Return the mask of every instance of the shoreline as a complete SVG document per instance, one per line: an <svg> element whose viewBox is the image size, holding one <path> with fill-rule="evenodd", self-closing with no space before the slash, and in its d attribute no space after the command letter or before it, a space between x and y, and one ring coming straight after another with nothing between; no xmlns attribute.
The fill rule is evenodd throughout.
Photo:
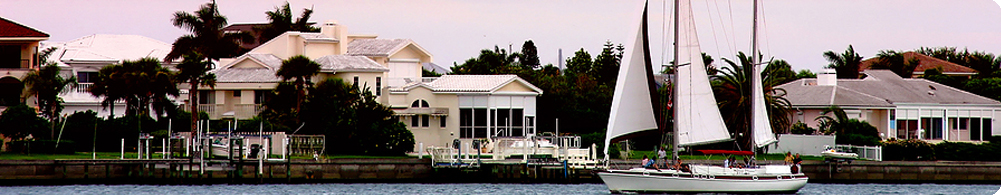
<svg viewBox="0 0 1003 195"><path fill-rule="evenodd" d="M321 183L419 183L430 184L453 183L553 183L562 184L603 183L594 174L592 169L575 168L558 164L528 164L515 160L500 162L486 162L478 167L463 168L455 167L433 167L431 159L339 159L276 161L267 161L258 175L258 161L215 161L200 174L197 165L186 159L170 160L0 160L0 186L51 185L118 185L129 184L152 185L204 185L227 184L298 184ZM937 161L855 161L849 164L828 164L818 161L805 161L801 167L809 177L809 183L831 183L854 184L858 183L909 184L935 183L940 184L1000 184L1001 162ZM715 164L717 160L693 160L687 163ZM618 164L630 166L632 161L613 161Z"/></svg>

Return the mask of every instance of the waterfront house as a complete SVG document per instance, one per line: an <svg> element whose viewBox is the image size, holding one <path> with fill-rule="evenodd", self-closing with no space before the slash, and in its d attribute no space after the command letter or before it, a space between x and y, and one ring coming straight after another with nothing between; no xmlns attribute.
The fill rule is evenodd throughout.
<svg viewBox="0 0 1003 195"><path fill-rule="evenodd" d="M960 77L967 78L977 74L977 71L971 68L922 54L912 51L901 53L901 54L906 62L915 59L918 63L912 72L912 78L916 78L922 76L927 69L940 69L944 75L955 77ZM865 70L871 70L873 65L878 63L881 60L877 57L873 57L862 61L858 71L863 74Z"/></svg>
<svg viewBox="0 0 1003 195"><path fill-rule="evenodd" d="M59 95L64 101L63 113L91 110L97 112L99 117L118 116L123 116L125 112L125 103L121 101L107 108L101 105L102 97L94 97L87 89L92 86L99 70L106 66L119 64L127 60L138 60L142 58L148 58L163 59L171 49L172 45L145 36L135 35L93 34L65 42L50 42L42 43L42 48L57 48L49 57L49 61L57 63L62 69L63 77L76 76L78 84L75 88L68 88ZM176 62L161 62L163 66L173 68Z"/></svg>
<svg viewBox="0 0 1003 195"><path fill-rule="evenodd" d="M445 75L440 77L425 78L422 82L413 82L404 86L387 88L389 95L382 97L381 102L390 106L398 117L415 136L417 152L419 145L445 147L454 139L458 139L467 144L472 140L497 137L524 138L536 134L536 97L542 94L542 90L515 75Z"/></svg>
<svg viewBox="0 0 1003 195"><path fill-rule="evenodd" d="M243 55L234 58L220 59L217 68L211 71L218 76L215 88L202 88L198 91L200 111L206 111L211 119L219 119L225 117L244 119L251 118L259 112L264 93L273 89L281 80L274 75L284 60L297 55L303 55L322 65L320 73L310 78L314 83L329 78L339 78L346 82L359 85L360 89L367 89L378 97L383 95L379 89L391 86L402 86L409 82L418 82L421 77L421 64L432 62L432 55L413 41L406 39L381 39L374 35L352 35L347 33L347 27L334 21L323 22L320 32L305 32L289 31L257 46ZM189 86L183 83L180 87L186 94ZM189 103L186 97L179 97L179 102Z"/></svg>
<svg viewBox="0 0 1003 195"><path fill-rule="evenodd" d="M24 89L23 79L26 74L32 70L37 70L40 65L38 61L39 42L49 39L49 34L41 31L5 18L0 17L0 112L10 106L17 105L21 103L27 103L32 106L35 102L30 98L26 99L22 98L22 92Z"/></svg>
<svg viewBox="0 0 1003 195"><path fill-rule="evenodd" d="M933 142L942 141L988 141L992 136L1000 136L1000 101L984 97L924 79L914 78L902 78L888 70L864 70L865 79L837 79L835 71L827 69L818 74L818 78L805 78L777 86L786 90L786 96L795 110L790 117L795 122L803 122L814 128L818 126L815 118L819 116L824 108L834 105L844 109L849 118L865 121L876 127L883 139L895 138L900 139L916 138Z"/></svg>

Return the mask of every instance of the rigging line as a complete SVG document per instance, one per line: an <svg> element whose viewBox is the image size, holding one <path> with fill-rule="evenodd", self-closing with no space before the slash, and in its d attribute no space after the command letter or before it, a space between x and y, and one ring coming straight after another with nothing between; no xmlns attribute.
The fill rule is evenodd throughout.
<svg viewBox="0 0 1003 195"><path fill-rule="evenodd" d="M734 26L734 19L731 0L728 0L729 18L730 18L731 28L732 30L736 29ZM733 55L737 55L738 50L737 47L737 39L735 33L733 32L731 37L733 41L732 44L734 45L731 45L733 49Z"/></svg>
<svg viewBox="0 0 1003 195"><path fill-rule="evenodd" d="M708 2L710 1L704 1L708 12L707 13L711 25L711 30L714 42L715 42L715 47L717 54L720 54L720 45L717 39L716 33L716 29L714 27L712 16L709 3ZM707 64L704 65L707 66Z"/></svg>
<svg viewBox="0 0 1003 195"><path fill-rule="evenodd" d="M723 17L718 1L715 0L715 8L719 16L718 18L720 22L722 25L722 32L725 39L726 45L727 43L726 48L730 54L725 54L719 53L718 56L729 56L735 54L734 50L730 47L732 45L730 40L727 38L729 37L727 32L725 28L725 24L723 20L724 17ZM710 22L713 23L713 21Z"/></svg>
<svg viewBox="0 0 1003 195"><path fill-rule="evenodd" d="M761 10L763 29L764 29L764 33L763 33L765 37L764 40L766 44L767 53L771 58L772 60L772 55L769 40L769 36L767 24L766 13L765 3L763 1L759 1Z"/></svg>

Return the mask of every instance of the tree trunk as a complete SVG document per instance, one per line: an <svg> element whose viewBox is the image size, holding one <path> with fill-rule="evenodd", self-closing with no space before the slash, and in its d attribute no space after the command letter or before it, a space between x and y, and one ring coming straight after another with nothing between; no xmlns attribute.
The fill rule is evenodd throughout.
<svg viewBox="0 0 1003 195"><path fill-rule="evenodd" d="M197 127L197 123L199 119L198 102L198 85L199 85L196 79L193 79L189 81L191 85L191 88L189 92L189 103L191 107L190 111L191 119L191 128L190 132L192 132L196 131Z"/></svg>

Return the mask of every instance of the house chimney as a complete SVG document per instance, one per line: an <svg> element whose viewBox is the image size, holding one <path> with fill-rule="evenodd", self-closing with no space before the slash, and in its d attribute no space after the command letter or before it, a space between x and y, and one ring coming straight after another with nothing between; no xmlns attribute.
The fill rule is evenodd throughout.
<svg viewBox="0 0 1003 195"><path fill-rule="evenodd" d="M817 75L817 84L820 86L836 86L837 84L837 73L835 69L824 69L818 74Z"/></svg>
<svg viewBox="0 0 1003 195"><path fill-rule="evenodd" d="M321 30L320 31L323 35L334 38L337 38L337 32L336 34L337 28L337 21L333 20L329 20L324 22L321 26Z"/></svg>

